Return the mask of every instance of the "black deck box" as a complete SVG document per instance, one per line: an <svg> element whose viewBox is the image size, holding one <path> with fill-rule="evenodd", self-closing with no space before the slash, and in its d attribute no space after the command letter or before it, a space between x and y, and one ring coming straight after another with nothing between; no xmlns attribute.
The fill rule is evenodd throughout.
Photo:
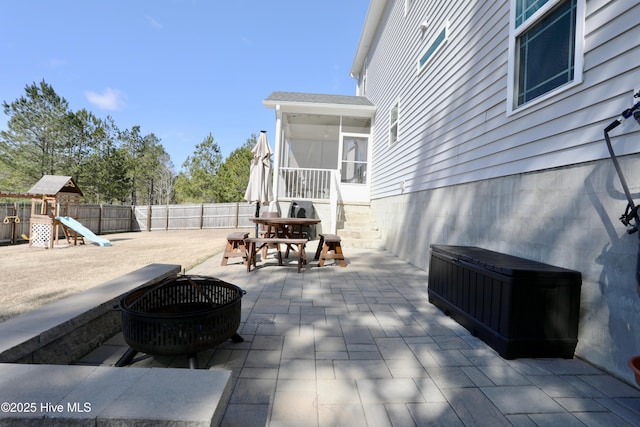
<svg viewBox="0 0 640 427"><path fill-rule="evenodd" d="M428 286L429 301L497 351L505 359L524 357L553 357L572 358L576 347L580 306L581 276L579 272L476 247L463 246L431 245L431 251Z"/></svg>

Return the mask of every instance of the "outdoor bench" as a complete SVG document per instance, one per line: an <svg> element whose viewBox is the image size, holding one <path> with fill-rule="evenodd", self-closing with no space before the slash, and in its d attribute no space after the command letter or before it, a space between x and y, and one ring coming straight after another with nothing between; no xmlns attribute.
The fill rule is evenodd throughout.
<svg viewBox="0 0 640 427"><path fill-rule="evenodd" d="M232 391L231 370L195 370L175 368L121 368L104 366L32 364L14 364L0 363L0 401L4 405L0 415L0 425L19 426L31 425L68 426L182 426L205 427L220 425L221 421Z"/></svg>
<svg viewBox="0 0 640 427"><path fill-rule="evenodd" d="M256 268L256 253L262 248L266 246L276 246L277 249L278 265L282 267L282 254L279 245L283 244L287 246L287 250L291 250L298 258L298 272L300 272L304 263L306 262L305 246L309 240L305 238L297 238L275 237L273 238L251 238L245 239L248 253L247 271L250 271L252 265Z"/></svg>
<svg viewBox="0 0 640 427"><path fill-rule="evenodd" d="M314 259L319 261L318 265L322 267L327 259L332 259L339 263L341 267L347 267L341 245L341 237L337 235L324 233L319 235L320 239Z"/></svg>
<svg viewBox="0 0 640 427"><path fill-rule="evenodd" d="M581 276L579 272L566 269L477 247L463 246L431 245L428 286L428 300L438 307L471 332L493 348L505 359L524 357L555 357L572 358L576 347L580 306Z"/></svg>
<svg viewBox="0 0 640 427"><path fill-rule="evenodd" d="M247 263L247 253L244 241L247 237L248 239L249 233L245 232L232 232L226 236L227 242L223 256L221 262L221 266L227 265L229 258L242 257L243 263Z"/></svg>

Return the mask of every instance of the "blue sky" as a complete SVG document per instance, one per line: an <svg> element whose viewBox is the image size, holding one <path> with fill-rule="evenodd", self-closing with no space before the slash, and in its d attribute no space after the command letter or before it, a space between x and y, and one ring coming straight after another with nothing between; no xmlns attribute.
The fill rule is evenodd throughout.
<svg viewBox="0 0 640 427"><path fill-rule="evenodd" d="M160 138L177 171L199 143L211 132L225 157L254 133L267 129L272 148L276 114L261 103L272 91L287 91L355 95L355 80L349 76L369 2L365 0L324 0L320 1L274 0L221 1L217 0L114 0L108 1L27 0L4 2L0 14L0 26L3 32L0 42L0 101L11 102L23 95L25 86L44 80L68 101L73 111L85 108L101 118L111 115L120 129L140 125L143 134L153 133ZM0 115L0 129L6 129L7 116Z"/></svg>

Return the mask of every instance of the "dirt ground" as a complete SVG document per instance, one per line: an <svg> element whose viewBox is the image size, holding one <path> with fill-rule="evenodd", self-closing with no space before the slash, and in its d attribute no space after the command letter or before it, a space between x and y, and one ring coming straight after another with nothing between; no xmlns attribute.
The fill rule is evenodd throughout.
<svg viewBox="0 0 640 427"><path fill-rule="evenodd" d="M99 236L110 240L112 246L100 247L87 240L85 245L69 246L64 238L53 250L36 247L29 248L28 244L0 246L0 322L56 300L92 287L152 263L180 264L184 270L188 270L209 258L223 251L228 233L241 230L223 229L210 230L164 231L121 233Z"/></svg>

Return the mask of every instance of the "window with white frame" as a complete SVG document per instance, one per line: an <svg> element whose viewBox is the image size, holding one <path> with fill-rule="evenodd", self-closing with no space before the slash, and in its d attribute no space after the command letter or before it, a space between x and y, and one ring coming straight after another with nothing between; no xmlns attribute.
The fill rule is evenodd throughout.
<svg viewBox="0 0 640 427"><path fill-rule="evenodd" d="M419 74L426 66L430 60L439 49L444 45L447 40L448 36L448 24L445 24L442 28L433 38L429 43L426 50L423 53L418 59L417 68Z"/></svg>
<svg viewBox="0 0 640 427"><path fill-rule="evenodd" d="M510 46L509 90L508 103L511 111L535 101L541 100L582 81L584 9L584 0L511 0L512 16L510 34Z"/></svg>
<svg viewBox="0 0 640 427"><path fill-rule="evenodd" d="M398 139L399 112L399 102L396 102L390 111L390 116L389 139L389 144L392 145L396 143Z"/></svg>
<svg viewBox="0 0 640 427"><path fill-rule="evenodd" d="M409 12L409 11L413 3L413 0L405 0L404 11L405 17Z"/></svg>

